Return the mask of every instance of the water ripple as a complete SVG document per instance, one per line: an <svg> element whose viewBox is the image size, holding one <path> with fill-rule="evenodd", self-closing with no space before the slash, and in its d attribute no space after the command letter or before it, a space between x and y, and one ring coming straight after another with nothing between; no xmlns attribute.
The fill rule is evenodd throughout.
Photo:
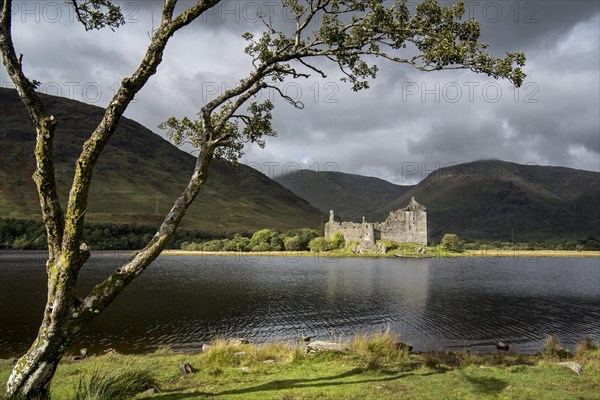
<svg viewBox="0 0 600 400"><path fill-rule="evenodd" d="M291 265L276 258L262 257L249 260L215 257L162 257L80 335L73 347L86 347L92 352L100 352L110 347L129 352L147 352L166 345L179 350L196 351L206 342L218 336L245 337L255 342L274 340L295 340L301 334L323 339L344 337L391 328L404 341L414 344L416 350L433 350L470 348L483 351L493 351L498 340L508 341L513 349L526 352L540 351L548 335L555 335L570 349L585 335L600 340L600 267L596 259L547 259L531 265L509 258L492 264L484 260L453 261L441 260L422 261L378 259L340 259L335 263L323 263L304 257ZM25 351L35 336L45 298L44 260L20 256L16 258L4 257L0 259L0 358L14 356ZM83 270L80 289L84 294L115 265L112 258L92 257L90 264ZM23 292L32 293L26 299L21 296Z"/></svg>

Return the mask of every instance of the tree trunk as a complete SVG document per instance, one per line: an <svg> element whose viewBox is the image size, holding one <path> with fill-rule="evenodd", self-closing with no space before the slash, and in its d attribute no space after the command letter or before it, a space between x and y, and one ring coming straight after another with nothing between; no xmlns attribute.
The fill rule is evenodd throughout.
<svg viewBox="0 0 600 400"><path fill-rule="evenodd" d="M60 360L60 355L50 355L49 348L40 344L39 340L37 340L27 353L19 361L13 370L7 383L6 393L9 399L13 398L38 399L48 399L50 391L50 383Z"/></svg>
<svg viewBox="0 0 600 400"><path fill-rule="evenodd" d="M84 300L77 299L75 289L78 272L91 254L85 244L80 244L78 256L68 258L62 253L56 258L47 260L48 286L48 297L43 320L36 339L26 354L19 359L10 376L6 386L6 394L9 398L18 397L42 399L48 398L51 380L62 357L81 328L109 305L115 297L159 255L176 229L185 212L205 183L208 169L214 153L214 148L204 145L199 153L194 172L187 186L177 200L153 239L145 249L139 252L125 265L116 269L112 275L96 286Z"/></svg>
<svg viewBox="0 0 600 400"><path fill-rule="evenodd" d="M59 363L74 336L75 335L67 333L55 334L50 336L45 333L56 329L56 325L42 323L38 336L26 354L21 357L13 369L7 382L6 393L9 399L18 396L22 396L27 399L32 398L41 399L45 399L49 397L50 384Z"/></svg>
<svg viewBox="0 0 600 400"><path fill-rule="evenodd" d="M50 384L59 362L77 333L81 329L82 322L75 313L75 297L74 286L68 283L72 278L57 266L49 263L48 272L49 276L48 297L43 319L37 337L27 353L20 358L11 373L6 385L6 394L9 399L15 397L28 399L32 398L39 399L45 399L49 397Z"/></svg>

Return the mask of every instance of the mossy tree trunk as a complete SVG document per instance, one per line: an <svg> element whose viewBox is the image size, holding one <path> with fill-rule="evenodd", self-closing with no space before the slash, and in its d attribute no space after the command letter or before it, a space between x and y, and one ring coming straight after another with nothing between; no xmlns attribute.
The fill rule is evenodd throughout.
<svg viewBox="0 0 600 400"><path fill-rule="evenodd" d="M11 396L18 394L28 397L41 398L48 398L50 383L59 362L77 332L79 327L70 316L75 312L74 307L76 298L72 287L54 272L60 269L59 265L49 264L50 276L48 290L48 298L42 322L35 340L26 354L19 359L7 382L7 394Z"/></svg>
<svg viewBox="0 0 600 400"><path fill-rule="evenodd" d="M74 264L64 265L62 257L56 262L49 260L47 264L48 278L48 296L43 319L35 341L25 355L19 359L7 382L6 393L9 398L18 395L43 399L48 396L51 381L59 362L80 330L97 315L102 312L129 283L145 270L162 251L175 231L189 206L193 201L206 181L208 169L213 155L212 148L206 147L201 149L193 175L184 191L178 198L156 234L146 248L136 254L128 263L117 269L103 282L94 287L86 298L78 299L75 293L76 273L65 271L78 271L87 259L89 253L83 244L80 252L85 255Z"/></svg>

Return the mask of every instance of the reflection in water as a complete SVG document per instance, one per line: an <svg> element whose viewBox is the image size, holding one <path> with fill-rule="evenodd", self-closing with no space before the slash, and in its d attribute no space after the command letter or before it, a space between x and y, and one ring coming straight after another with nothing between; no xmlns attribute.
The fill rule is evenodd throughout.
<svg viewBox="0 0 600 400"><path fill-rule="evenodd" d="M493 350L496 340L510 341L512 349L531 352L539 351L547 335L555 334L570 348L586 334L600 340L600 266L597 259L430 259L426 260L402 259L283 257L244 256L231 257L161 257L85 330L74 346L99 351L112 347L120 351L143 352L167 345L180 350L194 350L217 335L242 336L256 342L271 340L292 340L301 335L325 339L390 328L399 334L402 340L415 344L415 350L460 349L466 346L485 351ZM14 255L0 252L0 358L23 353L33 339L40 321L46 292L44 258L26 253ZM82 295L125 259L121 252L93 256L82 272L78 290Z"/></svg>

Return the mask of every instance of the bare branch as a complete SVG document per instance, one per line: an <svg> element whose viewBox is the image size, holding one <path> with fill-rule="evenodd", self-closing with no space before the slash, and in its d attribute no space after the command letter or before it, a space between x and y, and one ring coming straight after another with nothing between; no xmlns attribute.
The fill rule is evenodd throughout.
<svg viewBox="0 0 600 400"><path fill-rule="evenodd" d="M272 16L269 16L269 21L266 21L263 14L259 12L257 16L258 16L261 21L269 31L273 34L277 33L273 26Z"/></svg>
<svg viewBox="0 0 600 400"><path fill-rule="evenodd" d="M85 22L84 23L84 18L83 13L79 6L79 5L76 0L69 0L71 1L71 5L73 8L78 21L84 25L85 29L88 30L88 28Z"/></svg>
<svg viewBox="0 0 600 400"><path fill-rule="evenodd" d="M331 1L324 1L319 0L315 6L314 1L310 1L306 8L300 16L298 16L296 29L294 33L295 43L295 49L298 49L302 40L302 33L306 28L312 21L319 11L324 9ZM303 22L300 22L299 19L307 10L309 11L307 16Z"/></svg>
<svg viewBox="0 0 600 400"><path fill-rule="evenodd" d="M218 124L215 128L215 132L221 132L224 126L234 113L247 101L263 89L268 86L264 83L258 83L250 88L244 93L239 96L232 104L228 111L222 116ZM223 140L224 136L220 136L215 139L217 144L218 143Z"/></svg>
<svg viewBox="0 0 600 400"><path fill-rule="evenodd" d="M303 109L305 106L303 102L294 99L288 95L282 92L280 88L276 86L271 85L267 85L267 87L272 89L276 91L280 96L281 97L293 106L298 109Z"/></svg>
<svg viewBox="0 0 600 400"><path fill-rule="evenodd" d="M65 221L65 228L62 247L63 253L67 260L78 255L84 222L83 214L87 206L88 196L93 169L104 147L114 132L123 113L135 95L156 72L158 66L161 62L165 48L169 40L175 32L193 21L205 11L217 4L220 0L198 0L196 4L171 21L164 18L153 37L145 55L141 63L132 76L122 80L121 86L106 109L105 113L100 123L84 145L83 151L76 163L76 169L70 193ZM170 6L175 3L171 1L165 4ZM168 11L162 15L170 15Z"/></svg>
<svg viewBox="0 0 600 400"><path fill-rule="evenodd" d="M243 80L240 86L227 90L215 99L203 106L200 113L203 120L205 130L206 130L209 140L214 139L213 134L216 130L212 125L211 118L211 114L219 107L223 104L232 99L243 94L249 90L262 79L269 65L262 65L247 78L248 79Z"/></svg>
<svg viewBox="0 0 600 400"><path fill-rule="evenodd" d="M193 201L206 181L208 174L208 168L213 155L214 147L206 146L200 149L193 173L186 187L177 199L158 230L150 242L145 248L134 255L131 260L116 270L103 282L95 286L77 308L77 319L81 322L91 319L109 305L128 284L145 270L158 256L168 243L189 206Z"/></svg>
<svg viewBox="0 0 600 400"><path fill-rule="evenodd" d="M327 78L327 75L321 70L312 65L305 61L301 58L297 58L296 60L308 68L316 72L323 78Z"/></svg>
<svg viewBox="0 0 600 400"><path fill-rule="evenodd" d="M277 64L271 68L272 72L274 72L286 75L290 75L295 79L302 77L303 78L309 78L310 74L299 72L295 69L288 66L290 65Z"/></svg>
<svg viewBox="0 0 600 400"><path fill-rule="evenodd" d="M162 19L163 23L166 23L171 21L173 16L174 10L178 0L164 0Z"/></svg>
<svg viewBox="0 0 600 400"><path fill-rule="evenodd" d="M16 89L32 120L36 130L36 169L34 176L41 204L43 219L46 227L50 257L53 260L57 258L60 250L60 244L64 229L64 216L60 204L56 187L53 151L53 141L56 124L54 117L48 114L35 90L34 84L27 79L22 68L22 55L17 57L12 39L11 28L11 12L12 0L4 0L0 21L0 49L5 67Z"/></svg>

